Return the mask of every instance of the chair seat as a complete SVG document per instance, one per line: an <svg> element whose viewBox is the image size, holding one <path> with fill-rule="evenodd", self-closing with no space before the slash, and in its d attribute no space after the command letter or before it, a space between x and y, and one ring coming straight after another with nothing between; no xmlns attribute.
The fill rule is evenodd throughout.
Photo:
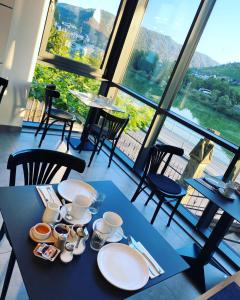
<svg viewBox="0 0 240 300"><path fill-rule="evenodd" d="M50 117L65 121L65 120L70 121L75 121L76 119L74 115L70 113L60 109L52 108L51 110Z"/></svg>
<svg viewBox="0 0 240 300"><path fill-rule="evenodd" d="M153 174L149 173L148 175L148 179L154 186L158 191L163 193L169 196L173 195L178 196L185 194L185 190L177 183L171 179L163 175L159 174Z"/></svg>

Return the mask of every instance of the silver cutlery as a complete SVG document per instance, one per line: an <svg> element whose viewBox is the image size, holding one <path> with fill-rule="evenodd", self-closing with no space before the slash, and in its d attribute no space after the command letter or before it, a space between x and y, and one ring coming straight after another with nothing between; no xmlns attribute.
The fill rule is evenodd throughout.
<svg viewBox="0 0 240 300"><path fill-rule="evenodd" d="M143 256L149 263L154 269L157 273L159 276L162 272L162 270L157 266L155 264L152 260L151 257L148 256L147 253L146 253L139 248L136 241L132 238L134 237L129 236L127 237L128 243L128 244L133 246L137 251L143 255Z"/></svg>

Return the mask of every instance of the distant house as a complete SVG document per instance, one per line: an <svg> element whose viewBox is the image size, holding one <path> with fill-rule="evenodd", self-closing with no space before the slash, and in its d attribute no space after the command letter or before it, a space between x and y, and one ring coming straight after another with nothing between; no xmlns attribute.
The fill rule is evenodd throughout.
<svg viewBox="0 0 240 300"><path fill-rule="evenodd" d="M199 88L198 91L202 93L207 95L211 95L211 91L209 89L203 88Z"/></svg>

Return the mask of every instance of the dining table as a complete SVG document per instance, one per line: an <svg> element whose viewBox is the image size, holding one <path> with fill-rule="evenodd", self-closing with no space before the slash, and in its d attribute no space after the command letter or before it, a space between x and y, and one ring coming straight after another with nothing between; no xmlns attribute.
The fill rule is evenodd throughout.
<svg viewBox="0 0 240 300"><path fill-rule="evenodd" d="M209 235L206 239L203 247L196 243L191 244L184 247L178 251L192 267L192 269L195 274L200 287L205 291L227 278L228 274L213 260L213 256L218 249L218 247L227 233L234 220L240 222L240 195L235 192L232 199L222 195L217 187L212 185L204 178L193 178L189 179L185 179L186 183L192 187L209 200L209 202L198 221L196 228L199 231L207 229L219 208L222 209L223 212ZM217 176L215 180L220 180Z"/></svg>
<svg viewBox="0 0 240 300"><path fill-rule="evenodd" d="M90 93L86 93L74 90L69 90L70 93L89 108L89 109L85 122L82 133L80 139L74 137L70 138L70 144L75 150L79 150L92 151L94 146L92 142L88 139L88 125L96 123L98 119L99 111L100 110L104 109L105 110L124 113L122 112L125 112L120 108L117 106L113 104L113 99L109 98L103 96Z"/></svg>
<svg viewBox="0 0 240 300"><path fill-rule="evenodd" d="M26 186L4 187L0 187L0 208L4 220L8 238L12 247L12 252L16 258L29 298L34 300L43 299L105 299L123 299L159 283L177 274L186 270L189 266L181 256L168 243L125 196L112 181L97 181L88 183L99 192L104 193L106 197L100 208L99 212L93 216L87 227L91 237L93 223L96 219L101 218L105 211L112 211L117 213L123 218L123 223L122 228L125 234L133 236L136 241L140 241L164 270L164 273L152 279L149 279L146 285L142 289L135 291L127 291L116 287L108 282L100 272L97 261L98 252L91 249L88 239L85 252L80 257L74 257L73 261L67 264L62 263L58 258L53 262L45 261L33 255L33 250L36 245L29 237L29 231L32 226L41 221L44 210L44 205L37 191L36 186ZM53 185L53 187L57 194L57 185ZM127 242L124 238L121 242L127 244Z"/></svg>

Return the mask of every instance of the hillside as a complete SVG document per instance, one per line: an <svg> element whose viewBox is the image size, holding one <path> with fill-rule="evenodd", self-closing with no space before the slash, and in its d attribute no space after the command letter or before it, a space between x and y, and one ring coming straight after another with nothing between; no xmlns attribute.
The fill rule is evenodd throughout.
<svg viewBox="0 0 240 300"><path fill-rule="evenodd" d="M198 74L212 76L210 75L215 75L219 77L227 77L233 80L240 80L240 63L227 63L229 64L225 64L212 67L207 67L196 70ZM194 69L193 70L194 72Z"/></svg>
<svg viewBox="0 0 240 300"><path fill-rule="evenodd" d="M68 4L60 3L57 6L55 17L57 23L62 25L62 22L70 23L75 26L78 33L81 34L88 35L92 45L105 50L105 46L112 29L115 17L110 13L103 10L86 9ZM181 45L177 43L170 37L148 29L143 27L139 31L139 36L136 43L135 49L154 52L158 54L160 61L170 60L171 61L175 60L180 51ZM199 68L219 65L216 61L206 55L196 52L191 63L191 67Z"/></svg>

